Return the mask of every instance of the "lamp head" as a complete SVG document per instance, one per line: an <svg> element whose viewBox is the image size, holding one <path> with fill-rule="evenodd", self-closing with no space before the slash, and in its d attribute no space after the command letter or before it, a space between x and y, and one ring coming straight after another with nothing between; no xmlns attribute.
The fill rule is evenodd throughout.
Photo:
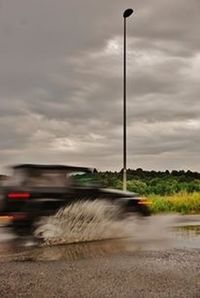
<svg viewBox="0 0 200 298"><path fill-rule="evenodd" d="M129 8L130 9L126 9L123 14L124 19L125 18L127 18L133 13L133 9Z"/></svg>

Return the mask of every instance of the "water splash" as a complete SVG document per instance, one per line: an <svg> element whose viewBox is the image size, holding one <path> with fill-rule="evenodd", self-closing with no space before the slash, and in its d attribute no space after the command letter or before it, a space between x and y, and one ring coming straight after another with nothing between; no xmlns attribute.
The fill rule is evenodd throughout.
<svg viewBox="0 0 200 298"><path fill-rule="evenodd" d="M59 210L54 216L44 217L36 224L35 236L43 240L45 244L51 245L68 243L72 243L90 241L123 237L128 235L125 231L122 222L119 218L121 213L119 207L104 200L96 200L94 201L80 201L72 204L64 208Z"/></svg>
<svg viewBox="0 0 200 298"><path fill-rule="evenodd" d="M42 240L43 245L50 245L65 244L83 242L110 239L126 239L126 244L129 243L131 247L134 241L134 248L136 243L145 248L156 247L160 249L165 248L170 246L172 241L171 235L169 231L177 219L177 215L156 216L145 218L144 217L130 216L125 218L121 216L121 211L119 206L104 200L96 200L94 201L79 201L59 210L54 216L44 217L36 224L35 236ZM131 241L127 242L127 237Z"/></svg>

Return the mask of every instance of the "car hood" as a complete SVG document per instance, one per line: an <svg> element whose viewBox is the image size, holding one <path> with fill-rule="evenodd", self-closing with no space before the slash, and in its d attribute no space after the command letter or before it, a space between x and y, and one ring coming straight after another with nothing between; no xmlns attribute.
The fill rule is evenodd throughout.
<svg viewBox="0 0 200 298"><path fill-rule="evenodd" d="M121 197L138 197L138 194L132 192L119 190L113 189L104 188L100 188L100 191L105 194L105 193L109 194L113 194L118 196Z"/></svg>

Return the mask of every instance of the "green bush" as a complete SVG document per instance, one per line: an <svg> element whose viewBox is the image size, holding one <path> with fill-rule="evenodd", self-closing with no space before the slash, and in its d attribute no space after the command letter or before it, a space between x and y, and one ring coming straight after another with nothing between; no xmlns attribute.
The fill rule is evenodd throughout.
<svg viewBox="0 0 200 298"><path fill-rule="evenodd" d="M127 188L129 191L137 193L142 195L147 194L147 185L146 183L139 180L137 180L131 179L133 180L129 180L127 183Z"/></svg>

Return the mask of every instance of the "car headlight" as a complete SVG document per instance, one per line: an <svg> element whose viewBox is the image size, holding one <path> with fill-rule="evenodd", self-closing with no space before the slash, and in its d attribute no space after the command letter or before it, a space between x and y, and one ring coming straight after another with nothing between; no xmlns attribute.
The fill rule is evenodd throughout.
<svg viewBox="0 0 200 298"><path fill-rule="evenodd" d="M147 205L147 206L152 204L152 201L144 197L140 197L142 198L139 198L139 200L138 204L141 205Z"/></svg>

